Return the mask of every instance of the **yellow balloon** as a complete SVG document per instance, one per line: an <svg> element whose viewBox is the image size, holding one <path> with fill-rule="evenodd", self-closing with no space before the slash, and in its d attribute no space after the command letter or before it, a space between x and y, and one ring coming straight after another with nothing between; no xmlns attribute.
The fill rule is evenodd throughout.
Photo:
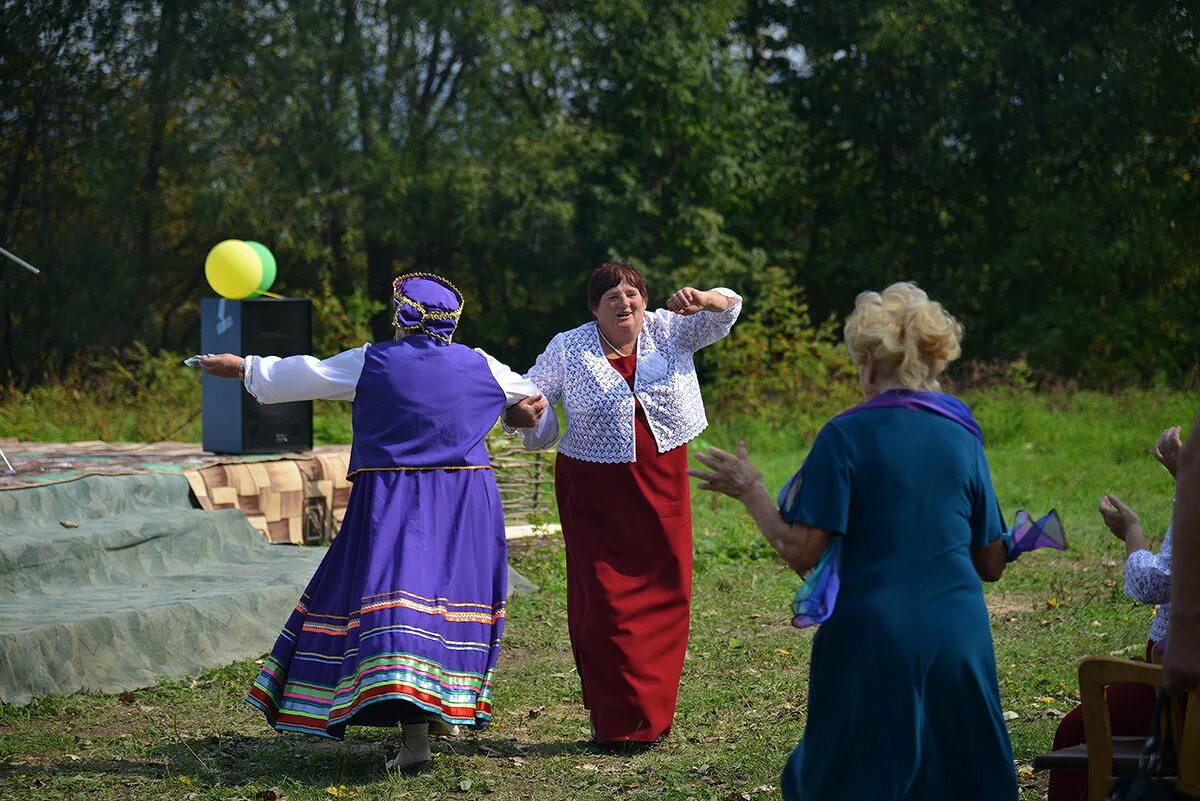
<svg viewBox="0 0 1200 801"><path fill-rule="evenodd" d="M205 273L209 284L216 293L228 299L240 299L245 298L256 292L263 277L263 264L257 252L242 240L231 239L220 242L210 250L205 262Z"/></svg>

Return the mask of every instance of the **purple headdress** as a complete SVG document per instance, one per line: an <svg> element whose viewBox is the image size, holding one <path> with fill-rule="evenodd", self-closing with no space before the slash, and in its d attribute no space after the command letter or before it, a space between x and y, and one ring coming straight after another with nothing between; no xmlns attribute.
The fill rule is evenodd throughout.
<svg viewBox="0 0 1200 801"><path fill-rule="evenodd" d="M398 330L423 333L446 344L450 344L459 321L464 303L462 294L453 284L444 278L430 273L409 273L396 278L393 285L394 314L393 325Z"/></svg>

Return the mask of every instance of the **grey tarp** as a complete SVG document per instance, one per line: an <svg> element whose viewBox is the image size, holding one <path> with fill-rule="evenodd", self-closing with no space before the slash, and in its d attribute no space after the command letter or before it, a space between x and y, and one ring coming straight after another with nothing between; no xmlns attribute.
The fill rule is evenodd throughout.
<svg viewBox="0 0 1200 801"><path fill-rule="evenodd" d="M22 704L42 695L64 695L82 691L119 692L153 685L158 677L179 678L267 652L326 549L268 544L238 510L208 512L192 506L187 481L179 475L144 474L127 476L93 476L54 485L0 492L0 701Z"/></svg>
<svg viewBox="0 0 1200 801"><path fill-rule="evenodd" d="M150 686L161 676L177 678L266 653L326 549L268 545L237 510L209 512L192 507L187 481L179 475L146 474L87 478L49 486L0 492L0 700L21 704L41 695L89 691L116 692Z"/></svg>

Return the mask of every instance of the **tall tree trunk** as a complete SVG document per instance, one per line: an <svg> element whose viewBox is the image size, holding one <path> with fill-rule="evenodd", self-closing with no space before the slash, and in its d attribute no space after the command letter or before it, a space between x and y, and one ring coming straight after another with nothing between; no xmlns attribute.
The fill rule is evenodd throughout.
<svg viewBox="0 0 1200 801"><path fill-rule="evenodd" d="M32 112L27 119L22 120L23 130L19 146L15 149L0 211L0 245L11 249L15 247L11 237L20 230L18 204L28 178L30 165L34 163L31 153L45 145L42 122L48 105L57 99L55 90L58 76L59 60L71 26L64 22L57 38L45 53L39 72L49 77L48 83L35 92ZM11 264L0 264L0 298L4 298L0 334L0 385L29 382L30 373L19 374L16 352L16 337L12 293L4 286L8 281L27 280L33 276L16 276L14 272L22 269Z"/></svg>
<svg viewBox="0 0 1200 801"><path fill-rule="evenodd" d="M330 262L331 268L330 282L333 293L340 298L345 298L353 294L357 288L354 283L352 271L348 262L345 245L345 238L348 229L342 209L336 204L330 211L327 229L327 239L331 255Z"/></svg>
<svg viewBox="0 0 1200 801"><path fill-rule="evenodd" d="M40 128L40 119L43 106L39 102L25 128L21 143L14 156L12 169L6 189L2 207L0 207L0 242L9 243L9 234L16 228L15 207L25 180L25 174L30 161L29 154L35 144Z"/></svg>
<svg viewBox="0 0 1200 801"><path fill-rule="evenodd" d="M5 300L2 307L2 314L0 314L0 386L16 384L15 365L13 355L13 323L10 302ZM0 290L3 290L3 280L0 278Z"/></svg>

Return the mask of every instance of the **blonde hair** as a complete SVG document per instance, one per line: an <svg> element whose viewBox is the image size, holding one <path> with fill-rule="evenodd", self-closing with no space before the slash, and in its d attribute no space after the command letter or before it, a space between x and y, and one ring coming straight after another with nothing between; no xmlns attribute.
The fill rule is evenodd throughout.
<svg viewBox="0 0 1200 801"><path fill-rule="evenodd" d="M960 356L963 326L914 283L900 282L887 287L881 294L873 291L860 293L855 300L855 310L848 316L844 329L844 341L855 364L863 364L868 353L904 387L915 390L935 390L939 389L938 378L949 363Z"/></svg>

